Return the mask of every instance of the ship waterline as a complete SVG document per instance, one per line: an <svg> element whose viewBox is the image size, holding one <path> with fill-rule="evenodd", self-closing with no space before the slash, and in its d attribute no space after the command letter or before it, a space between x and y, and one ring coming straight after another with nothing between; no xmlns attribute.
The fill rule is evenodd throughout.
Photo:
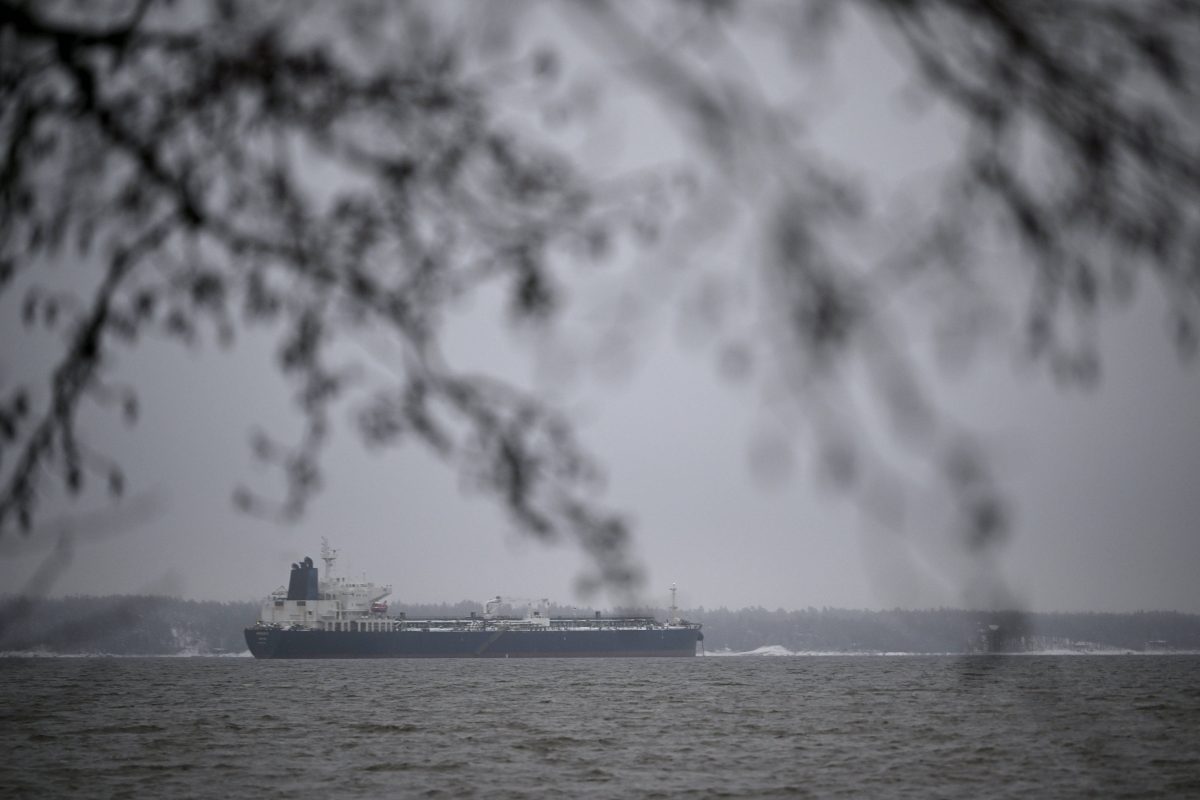
<svg viewBox="0 0 1200 800"><path fill-rule="evenodd" d="M383 632L347 632L251 628L246 631L247 643L253 655L260 658L413 658L446 657L488 658L549 657L661 657L694 656L699 633L694 629L679 628L619 630L529 631L507 630L414 630Z"/></svg>

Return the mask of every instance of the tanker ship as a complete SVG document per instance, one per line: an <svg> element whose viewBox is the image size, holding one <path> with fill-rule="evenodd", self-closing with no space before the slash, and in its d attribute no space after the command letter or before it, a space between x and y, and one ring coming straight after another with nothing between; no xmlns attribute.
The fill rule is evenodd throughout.
<svg viewBox="0 0 1200 800"><path fill-rule="evenodd" d="M671 606L666 623L651 617L606 617L597 612L593 617L552 617L548 600L531 605L523 617L501 616L502 597L495 597L465 619L408 619L405 613L389 614L386 601L392 586L332 577L336 553L323 539L322 554L326 577L322 581L310 557L292 565L288 587L280 587L266 600L257 623L245 629L245 640L256 658L412 658L437 657L500 658L535 657L695 657L697 642L704 640L700 624L680 620L675 602L675 587L671 586Z"/></svg>

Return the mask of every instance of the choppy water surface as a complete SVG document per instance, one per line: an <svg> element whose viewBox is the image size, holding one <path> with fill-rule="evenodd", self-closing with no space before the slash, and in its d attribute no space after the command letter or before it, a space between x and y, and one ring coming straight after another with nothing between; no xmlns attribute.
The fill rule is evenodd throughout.
<svg viewBox="0 0 1200 800"><path fill-rule="evenodd" d="M589 660L279 662L244 659L0 659L0 795L36 797L267 797L508 796L585 797L870 795L875 796L1077 796L1082 794L1200 796L1200 656L1014 657L914 657L910 656Z"/></svg>

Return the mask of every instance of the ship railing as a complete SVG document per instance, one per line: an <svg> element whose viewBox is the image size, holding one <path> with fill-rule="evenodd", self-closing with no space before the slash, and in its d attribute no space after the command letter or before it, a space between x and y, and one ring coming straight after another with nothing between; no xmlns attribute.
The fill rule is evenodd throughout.
<svg viewBox="0 0 1200 800"><path fill-rule="evenodd" d="M608 618L604 619L582 618L554 618L547 622L522 618L487 619L473 618L461 618L403 619L391 618L396 630L469 630L485 631L508 630L592 630L596 631L639 630L673 628L700 629L699 624L685 622L672 625L650 618Z"/></svg>
<svg viewBox="0 0 1200 800"><path fill-rule="evenodd" d="M372 615L372 619L390 623L388 630L404 631L419 630L469 630L486 631L509 630L637 630L671 628L700 630L701 624L683 621L673 624L661 622L652 617L573 618L565 617L546 619L515 618L511 617L487 619L479 617L467 618L441 618L413 619L405 617L390 617L380 620L378 616ZM356 616L338 620L344 622L357 621Z"/></svg>

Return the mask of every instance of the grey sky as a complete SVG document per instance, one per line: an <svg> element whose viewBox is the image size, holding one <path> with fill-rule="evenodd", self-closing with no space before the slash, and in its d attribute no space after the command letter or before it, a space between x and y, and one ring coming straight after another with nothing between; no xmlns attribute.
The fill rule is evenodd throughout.
<svg viewBox="0 0 1200 800"><path fill-rule="evenodd" d="M256 599L284 581L289 562L316 553L323 535L342 551L341 567L394 585L396 601L452 601L498 594L569 601L582 556L569 545L546 549L512 532L505 514L485 497L465 490L451 471L416 447L367 452L350 430L344 404L333 445L324 458L328 485L297 524L285 528L233 512L228 497L238 481L269 488L276 477L252 466L245 437L256 424L281 434L295 424L287 390L272 367L274 338L265 331L242 336L233 353L148 342L121 359L120 375L143 387L142 420L127 430L112 414L90 417L90 438L125 461L131 493L149 491L163 504L157 517L90 545L80 530L74 560L50 589L54 594L165 592L203 599ZM820 486L801 440L794 469L784 482L757 481L746 456L763 429L763 400L753 385L722 381L711 348L689 339L676 301L650 298L635 330L635 356L628 369L606 369L585 358L572 380L545 368L546 350L506 328L498 298L485 293L455 311L446 348L455 363L493 371L543 390L572 412L583 440L607 470L607 500L635 521L636 549L649 578L646 599L664 603L668 584L678 582L682 606L851 607L963 605L971 603L972 572L980 566L957 555L935 492L912 497L913 513L901 530L878 525L850 497ZM996 458L998 480L1013 502L1018 525L997 566L1019 602L1034 610L1200 609L1194 566L1200 563L1200 370L1177 359L1163 328L1164 301L1147 281L1132 306L1107 315L1101 327L1104 380L1093 392L1061 388L1017 356L1003 336L956 374L934 373L935 396L947 414L978 434ZM863 178L882 207L906 194L918 197L954 142L955 130L937 110L915 117L898 100L904 84L892 58L874 35L855 26L799 95L811 107L812 141ZM577 139L599 171L659 160L677 146L678 134L636 89L587 53L585 39L567 39L561 20L542 21L526 35L568 44L607 84L606 109ZM0 579L10 592L22 588L55 541L52 528L30 540L0 540ZM20 296L10 291L0 302L5 341L14 343ZM752 65L772 97L794 89L772 83L779 70L765 54ZM567 314L594 314L601 307L588 278ZM3 367L20 372L37 355L5 345ZM910 342L922 363L933 361L927 339Z"/></svg>

